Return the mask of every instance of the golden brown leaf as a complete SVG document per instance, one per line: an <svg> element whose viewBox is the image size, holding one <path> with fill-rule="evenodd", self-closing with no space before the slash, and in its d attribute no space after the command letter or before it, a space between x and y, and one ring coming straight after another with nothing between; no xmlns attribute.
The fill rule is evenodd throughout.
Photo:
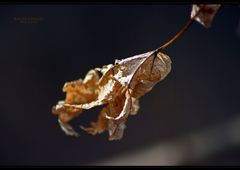
<svg viewBox="0 0 240 170"><path fill-rule="evenodd" d="M115 61L115 65L108 65L101 68L96 68L88 72L84 80L79 80L64 84L64 92L66 92L66 97L65 101L61 101L53 108L53 112L59 116L60 123L62 130L64 130L66 134L76 136L76 134L72 127L67 123L85 109L89 109L96 106L103 106L96 122L91 122L90 127L86 127L80 126L80 128L93 135L107 131L109 132L109 140L114 140L121 139L125 128L126 128L125 124L129 115L135 115L139 109L139 98L152 89L155 84L161 80L164 79L171 69L171 60L167 55L156 50L124 59ZM102 78L98 76L97 72L102 73Z"/></svg>

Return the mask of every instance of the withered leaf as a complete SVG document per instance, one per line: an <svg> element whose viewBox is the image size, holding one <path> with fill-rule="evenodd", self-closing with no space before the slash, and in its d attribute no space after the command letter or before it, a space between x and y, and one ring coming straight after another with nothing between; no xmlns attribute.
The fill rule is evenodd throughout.
<svg viewBox="0 0 240 170"><path fill-rule="evenodd" d="M196 17L195 18L195 20L201 24L205 27L208 28L210 27L215 16L221 5L221 4L194 4L192 5L191 18ZM201 8L201 10L197 16L195 17L195 16L198 12L200 10Z"/></svg>
<svg viewBox="0 0 240 170"><path fill-rule="evenodd" d="M64 101L60 101L57 105L53 107L53 113L57 115L62 129L67 135L77 136L77 134L68 123L72 119L77 116L83 111L97 106L103 106L96 122L91 122L89 127L80 126L80 128L93 135L101 133L105 131L109 131L109 140L116 140L122 138L124 130L126 127L126 122L129 115L135 115L139 109L139 98L151 90L156 83L165 78L171 69L171 61L169 57L158 50L153 51L131 57L121 60L116 60L114 65L110 64L101 68L96 68L89 71L84 80L79 79L65 84L63 90L66 94L66 97ZM103 74L100 77L98 73Z"/></svg>

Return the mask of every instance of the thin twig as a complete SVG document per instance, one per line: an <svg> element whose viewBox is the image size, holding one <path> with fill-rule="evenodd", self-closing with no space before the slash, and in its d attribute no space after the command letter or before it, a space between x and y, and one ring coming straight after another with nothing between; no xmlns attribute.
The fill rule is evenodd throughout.
<svg viewBox="0 0 240 170"><path fill-rule="evenodd" d="M181 35L189 29L192 24L193 24L194 20L202 10L205 7L203 6L202 6L195 15L195 16L192 17L180 31L170 40L166 43L160 47L156 49L154 53L145 59L141 65L145 63L148 59L154 55L153 61L151 67L151 73L152 73L154 62L157 56L157 53L163 49L167 47L177 40ZM140 68L140 66L134 71L133 75L134 77L136 73L137 73ZM128 88L130 88L130 85L133 80L134 79L131 79L128 85Z"/></svg>
<svg viewBox="0 0 240 170"><path fill-rule="evenodd" d="M181 30L171 39L166 43L157 49L156 51L159 51L167 47L177 40L182 34L183 36L183 32L184 33L190 28L193 23L195 19L201 11L203 8L202 6L195 15L195 16L191 18Z"/></svg>

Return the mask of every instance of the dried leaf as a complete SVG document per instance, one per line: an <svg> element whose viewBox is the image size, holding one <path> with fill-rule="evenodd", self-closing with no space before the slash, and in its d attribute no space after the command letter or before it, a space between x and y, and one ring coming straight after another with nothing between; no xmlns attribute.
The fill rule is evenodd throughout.
<svg viewBox="0 0 240 170"><path fill-rule="evenodd" d="M191 18L192 18L197 14L201 7L201 10L199 14L195 17L195 20L201 24L205 27L208 28L210 27L215 16L221 5L219 4L202 4L196 5L198 4L194 4L192 5Z"/></svg>
<svg viewBox="0 0 240 170"><path fill-rule="evenodd" d="M79 80L64 84L64 92L66 92L66 97L65 101L61 101L53 108L53 112L59 116L60 124L66 134L75 136L75 132L68 123L71 119L75 117L84 110L97 106L103 105L103 107L96 122L91 122L89 127L80 126L80 128L93 135L101 133L105 131L109 131L109 140L117 140L122 138L124 130L127 126L125 124L129 115L135 115L139 109L139 98L151 90L156 83L165 78L171 69L171 60L167 55L156 50L124 59L115 61L115 65L108 65L101 68L96 68L90 71L85 77L84 81ZM100 78L96 72L100 72L102 75Z"/></svg>

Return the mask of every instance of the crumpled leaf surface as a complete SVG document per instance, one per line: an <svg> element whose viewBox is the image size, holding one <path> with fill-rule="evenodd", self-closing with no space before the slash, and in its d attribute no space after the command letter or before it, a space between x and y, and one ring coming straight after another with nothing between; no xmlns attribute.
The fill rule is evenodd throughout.
<svg viewBox="0 0 240 170"><path fill-rule="evenodd" d="M66 92L66 97L64 101L60 101L52 108L52 112L57 115L61 128L67 135L78 136L78 133L73 129L69 123L72 119L76 117L85 110L98 106L103 106L96 122L91 122L89 127L80 126L80 128L92 135L99 134L108 130L109 136L109 140L116 140L122 138L128 116L132 115L136 115L139 109L139 98L152 89L156 83L165 78L171 70L171 59L166 55L156 50L121 60L116 60L114 65L110 64L105 66L102 68L96 68L89 71L83 81L82 79L81 79L65 83L63 88L63 92Z"/></svg>
<svg viewBox="0 0 240 170"><path fill-rule="evenodd" d="M201 7L201 10L199 14L195 17L195 20L201 24L205 27L208 28L210 27L215 16L221 5L222 4L194 4L192 5L191 18L193 18L195 16L200 9Z"/></svg>

